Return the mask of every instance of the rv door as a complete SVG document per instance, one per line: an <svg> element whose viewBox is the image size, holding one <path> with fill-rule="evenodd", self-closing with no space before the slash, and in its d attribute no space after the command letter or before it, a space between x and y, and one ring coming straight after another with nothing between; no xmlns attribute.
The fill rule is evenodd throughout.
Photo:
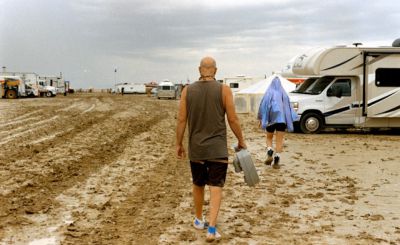
<svg viewBox="0 0 400 245"><path fill-rule="evenodd" d="M383 55L377 55L369 58L369 60L379 59L367 68L371 76L365 78L367 86L365 87L367 98L366 109L365 109L367 117L376 118L395 118L400 116L400 54L387 54Z"/></svg>
<svg viewBox="0 0 400 245"><path fill-rule="evenodd" d="M335 79L333 83L330 85L326 91L326 104L325 111L324 115L326 124L345 125L353 125L355 122L356 110L359 109L353 105L356 103L356 88L357 88L354 77L340 77Z"/></svg>

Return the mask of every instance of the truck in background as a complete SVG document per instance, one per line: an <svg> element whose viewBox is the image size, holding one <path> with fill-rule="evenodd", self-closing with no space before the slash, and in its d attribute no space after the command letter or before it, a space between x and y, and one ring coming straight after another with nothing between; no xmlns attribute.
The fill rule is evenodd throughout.
<svg viewBox="0 0 400 245"><path fill-rule="evenodd" d="M27 96L25 88L25 84L23 80L18 76L0 76L0 98L15 99L19 97L25 97Z"/></svg>
<svg viewBox="0 0 400 245"><path fill-rule="evenodd" d="M68 93L69 86L69 82L65 82L60 72L60 76L40 76L33 72L11 72L1 71L0 75L7 76L16 76L20 77L23 81L25 85L26 91L26 96L33 97L44 96L51 97L56 96L57 93L64 93L64 94Z"/></svg>
<svg viewBox="0 0 400 245"><path fill-rule="evenodd" d="M310 80L304 82L305 88L289 94L292 105L300 117L298 128L304 133L317 133L325 127L360 128L400 128L400 41L396 40L391 47L347 47L342 46L315 50L299 55L294 61L292 70L295 75L314 77Z"/></svg>
<svg viewBox="0 0 400 245"><path fill-rule="evenodd" d="M66 95L67 92L68 94L67 86L61 73L60 74L59 76L39 76L38 79L40 87L40 91L42 95L44 95L48 97L52 97L57 95L58 94L62 94Z"/></svg>
<svg viewBox="0 0 400 245"><path fill-rule="evenodd" d="M24 84L25 84L26 96L31 97L38 97L39 95L39 86L37 80L38 76L36 73L32 72L6 72L4 71L0 73L0 74L4 76L13 76L18 77L23 80Z"/></svg>
<svg viewBox="0 0 400 245"><path fill-rule="evenodd" d="M57 89L53 86L51 86L47 85L46 81L42 80L38 80L39 92L40 96L42 97L44 96L49 97L53 97L57 95Z"/></svg>

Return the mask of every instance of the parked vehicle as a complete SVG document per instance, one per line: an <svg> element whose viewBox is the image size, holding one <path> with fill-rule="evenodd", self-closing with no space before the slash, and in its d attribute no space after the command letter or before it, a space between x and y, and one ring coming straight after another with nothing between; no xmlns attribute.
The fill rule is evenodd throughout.
<svg viewBox="0 0 400 245"><path fill-rule="evenodd" d="M49 97L53 97L57 95L57 91L56 87L52 86L46 85L45 81L40 81L38 82L39 86L39 93L42 98L44 96Z"/></svg>
<svg viewBox="0 0 400 245"><path fill-rule="evenodd" d="M303 133L317 133L325 127L342 127L347 128L351 127L364 128L400 128L400 47L393 45L393 47L335 47L317 50L297 56L293 64L292 70L295 75L310 76L318 76L300 86L297 91L289 94L292 105L300 117L299 128Z"/></svg>
<svg viewBox="0 0 400 245"><path fill-rule="evenodd" d="M33 72L10 72L2 71L0 75L7 76L17 76L21 78L25 85L26 91L26 96L30 96L34 97L43 96L51 97L56 95L58 93L64 93L65 96L69 91L70 82L64 80L60 72L60 76L40 76ZM25 96L23 93L21 96Z"/></svg>
<svg viewBox="0 0 400 245"><path fill-rule="evenodd" d="M25 85L24 81L19 77L17 76L0 76L0 98L15 99L22 96L26 96Z"/></svg>
<svg viewBox="0 0 400 245"><path fill-rule="evenodd" d="M166 80L162 82L161 82L158 87L157 90L157 99L165 98L170 99L176 99L177 97L177 90L175 85L171 82L167 80Z"/></svg>
<svg viewBox="0 0 400 245"><path fill-rule="evenodd" d="M68 84L65 82L61 72L59 76L39 76L38 79L39 83L41 87L40 89L41 91L41 96L43 96L43 94L48 97L56 96L58 94L62 94L66 95L68 91L69 82ZM55 92L54 94L54 90L55 88Z"/></svg>

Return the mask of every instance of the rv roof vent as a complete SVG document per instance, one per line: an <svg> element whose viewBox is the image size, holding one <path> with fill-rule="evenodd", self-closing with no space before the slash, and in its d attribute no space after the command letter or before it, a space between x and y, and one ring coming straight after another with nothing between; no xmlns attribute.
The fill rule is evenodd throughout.
<svg viewBox="0 0 400 245"><path fill-rule="evenodd" d="M397 39L393 42L392 47L400 47L400 38Z"/></svg>
<svg viewBox="0 0 400 245"><path fill-rule="evenodd" d="M359 47L357 46L362 45L362 43L358 42L356 42L351 45L354 45L355 47Z"/></svg>

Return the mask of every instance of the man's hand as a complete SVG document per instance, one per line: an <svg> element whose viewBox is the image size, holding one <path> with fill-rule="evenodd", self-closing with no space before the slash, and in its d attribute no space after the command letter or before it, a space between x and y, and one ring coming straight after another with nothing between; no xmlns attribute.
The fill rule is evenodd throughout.
<svg viewBox="0 0 400 245"><path fill-rule="evenodd" d="M176 148L176 155L178 159L182 159L186 158L186 153L184 148L183 145L177 145Z"/></svg>
<svg viewBox="0 0 400 245"><path fill-rule="evenodd" d="M245 149L247 149L247 145L243 142L241 142L239 141L237 146L238 150Z"/></svg>

